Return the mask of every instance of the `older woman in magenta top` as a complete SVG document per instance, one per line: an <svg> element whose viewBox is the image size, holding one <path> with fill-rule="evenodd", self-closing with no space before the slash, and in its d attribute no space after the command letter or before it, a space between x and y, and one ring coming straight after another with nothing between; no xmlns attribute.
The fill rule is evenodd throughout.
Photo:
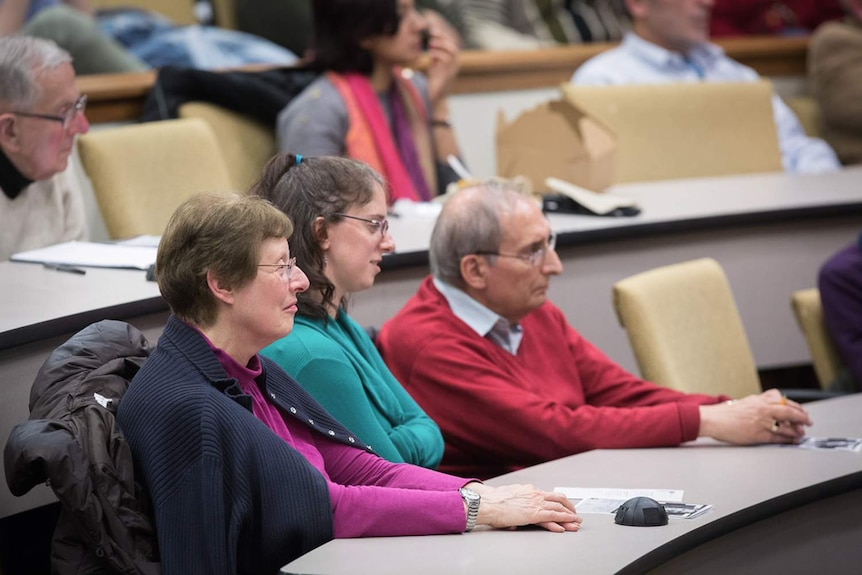
<svg viewBox="0 0 862 575"><path fill-rule="evenodd" d="M292 331L297 296L310 285L287 244L293 226L285 214L257 196L208 194L193 197L179 207L169 222L160 242L156 264L158 286L173 312L155 350L133 380L120 405L118 417L151 500L164 573L275 573L280 566L331 538L458 533L477 525L505 527L535 523L555 532L577 531L580 521L566 497L520 484L497 488L408 464L392 464L371 452L272 361L259 355L260 349Z"/></svg>
<svg viewBox="0 0 862 575"><path fill-rule="evenodd" d="M349 294L370 288L379 272L382 257L396 247L386 224L387 199L383 179L368 166L358 161L336 157L305 158L297 166L293 155L282 155L269 166L262 180L252 192L268 198L292 218L297 230L293 243L295 257L309 277L310 289L299 296L299 309L293 332L264 349L262 353L277 362L332 414L383 458L396 463L404 462L436 469L443 454L444 442L439 428L407 393L386 366L366 332L347 315L346 306Z"/></svg>

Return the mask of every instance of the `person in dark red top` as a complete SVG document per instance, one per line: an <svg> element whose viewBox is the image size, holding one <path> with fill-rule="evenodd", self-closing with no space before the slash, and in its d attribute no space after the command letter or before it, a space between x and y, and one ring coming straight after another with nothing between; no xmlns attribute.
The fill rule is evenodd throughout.
<svg viewBox="0 0 862 575"><path fill-rule="evenodd" d="M712 37L753 35L808 35L824 22L839 19L844 15L839 0L714 0L710 30Z"/></svg>
<svg viewBox="0 0 862 575"><path fill-rule="evenodd" d="M835 254L826 261L819 272L818 283L822 304L824 320L828 331L848 372L839 376L838 380L830 383L834 390L856 392L862 391L862 233L856 242L847 246Z"/></svg>
<svg viewBox="0 0 862 575"><path fill-rule="evenodd" d="M641 379L622 369L569 325L563 313L546 298L549 281L563 269L550 227L535 200L506 187L488 184L461 190L446 203L431 235L430 258L432 273L399 313L383 326L377 342L384 359L396 377L444 433L445 449L441 468L486 477L595 448L628 448L674 446L704 435L736 444L796 442L810 420L803 408L772 390L728 403L729 397L682 393Z"/></svg>

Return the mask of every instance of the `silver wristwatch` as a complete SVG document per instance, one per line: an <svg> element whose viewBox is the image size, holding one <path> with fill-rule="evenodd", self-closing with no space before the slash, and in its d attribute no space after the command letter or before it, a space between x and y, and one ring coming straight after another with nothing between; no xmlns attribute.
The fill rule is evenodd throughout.
<svg viewBox="0 0 862 575"><path fill-rule="evenodd" d="M475 526L478 515L479 508L481 500L481 496L475 491L466 487L462 487L459 491L462 498L467 507L467 519L465 531L468 532L472 530Z"/></svg>

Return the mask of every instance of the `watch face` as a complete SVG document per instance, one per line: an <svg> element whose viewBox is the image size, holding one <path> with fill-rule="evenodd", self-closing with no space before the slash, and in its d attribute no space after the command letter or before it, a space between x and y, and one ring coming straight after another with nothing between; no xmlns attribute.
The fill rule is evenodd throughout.
<svg viewBox="0 0 862 575"><path fill-rule="evenodd" d="M480 500L480 495L475 491L471 489L467 488L461 488L460 491L462 497L469 501L476 501Z"/></svg>

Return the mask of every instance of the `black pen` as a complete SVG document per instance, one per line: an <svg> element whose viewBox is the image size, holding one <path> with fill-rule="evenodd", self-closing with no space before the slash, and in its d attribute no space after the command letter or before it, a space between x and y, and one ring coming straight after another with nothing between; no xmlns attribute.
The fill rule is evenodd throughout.
<svg viewBox="0 0 862 575"><path fill-rule="evenodd" d="M43 263L44 267L47 269L71 273L81 275L85 275L86 271L85 269L66 264L61 264Z"/></svg>

